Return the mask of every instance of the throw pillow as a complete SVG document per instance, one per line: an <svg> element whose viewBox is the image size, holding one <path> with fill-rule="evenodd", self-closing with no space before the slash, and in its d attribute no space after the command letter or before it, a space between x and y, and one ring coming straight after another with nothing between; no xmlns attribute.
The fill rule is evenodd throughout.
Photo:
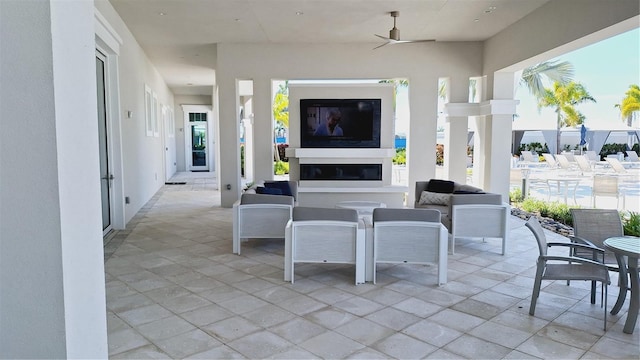
<svg viewBox="0 0 640 360"><path fill-rule="evenodd" d="M446 193L439 193L435 192L423 191L420 198L419 203L421 205L449 205L451 195Z"/></svg>
<svg viewBox="0 0 640 360"><path fill-rule="evenodd" d="M469 193L478 193L483 192L483 190L473 186L465 184L461 184L455 189L458 191L463 191Z"/></svg>
<svg viewBox="0 0 640 360"><path fill-rule="evenodd" d="M485 192L479 191L469 191L461 190L457 190L452 193L454 194L485 194Z"/></svg>
<svg viewBox="0 0 640 360"><path fill-rule="evenodd" d="M258 187L257 186L256 191L258 194L277 195L283 195L282 191L280 189L274 188L262 187Z"/></svg>
<svg viewBox="0 0 640 360"><path fill-rule="evenodd" d="M288 181L265 181L264 186L267 188L275 189L279 189L280 190L282 195L284 195L293 196L292 191L290 185Z"/></svg>
<svg viewBox="0 0 640 360"><path fill-rule="evenodd" d="M430 192L441 193L451 193L454 191L454 187L455 183L452 181L433 179L432 179L428 182L427 186L426 191Z"/></svg>

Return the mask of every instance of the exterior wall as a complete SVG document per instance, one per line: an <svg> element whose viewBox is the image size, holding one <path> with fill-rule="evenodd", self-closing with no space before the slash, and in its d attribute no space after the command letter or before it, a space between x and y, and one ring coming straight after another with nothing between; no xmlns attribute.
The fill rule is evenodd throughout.
<svg viewBox="0 0 640 360"><path fill-rule="evenodd" d="M225 155L219 164L223 206L230 207L240 194L240 182L238 140L239 136L237 123L239 106L236 85L237 79L250 79L254 81L254 121L255 145L257 149L271 149L272 120L270 79L379 79L408 78L410 83L410 137L408 141L409 183L435 176L435 156L432 156L436 140L438 78L456 75L467 78L481 74L482 45L477 42L443 43L407 44L386 47L373 51L370 44L318 44L314 45L298 44L219 44L217 54L217 83L219 98L220 148L225 149ZM269 178L271 170L272 154L266 151L256 153L255 164L267 164L260 168L256 167L255 179ZM225 190L225 184L232 184L230 191Z"/></svg>
<svg viewBox="0 0 640 360"><path fill-rule="evenodd" d="M146 84L157 94L159 105L173 105L176 123L180 122L173 94L126 26L108 1L95 1L95 7L106 19L123 41L118 59L119 67L119 79L121 114L129 110L133 111L133 117L129 119L121 115L122 119L121 123L123 163L123 179L124 195L130 197L130 204L125 206L125 221L128 222L153 195L163 186L165 174L163 123L159 121L160 131L160 137L146 137L145 119L144 88Z"/></svg>
<svg viewBox="0 0 640 360"><path fill-rule="evenodd" d="M3 358L106 358L108 354L106 327L104 274L102 242L98 155L98 137L86 135L97 133L93 3L87 2L33 1L29 2L1 1L0 8L2 83L0 94L1 127L0 134L0 166L2 170L0 194L0 352Z"/></svg>

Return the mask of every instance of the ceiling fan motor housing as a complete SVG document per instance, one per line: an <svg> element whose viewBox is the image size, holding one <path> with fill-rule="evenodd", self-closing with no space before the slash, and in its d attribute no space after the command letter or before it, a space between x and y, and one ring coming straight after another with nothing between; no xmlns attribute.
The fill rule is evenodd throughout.
<svg viewBox="0 0 640 360"><path fill-rule="evenodd" d="M399 29L398 29L394 26L395 27L391 29L389 34L389 38L394 40L399 41L400 39L400 33Z"/></svg>

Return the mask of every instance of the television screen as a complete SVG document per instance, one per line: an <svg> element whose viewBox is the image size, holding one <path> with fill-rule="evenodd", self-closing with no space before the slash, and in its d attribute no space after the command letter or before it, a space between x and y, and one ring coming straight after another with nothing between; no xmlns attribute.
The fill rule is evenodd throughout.
<svg viewBox="0 0 640 360"><path fill-rule="evenodd" d="M381 118L381 99L300 99L301 127L301 147L306 148L380 148Z"/></svg>

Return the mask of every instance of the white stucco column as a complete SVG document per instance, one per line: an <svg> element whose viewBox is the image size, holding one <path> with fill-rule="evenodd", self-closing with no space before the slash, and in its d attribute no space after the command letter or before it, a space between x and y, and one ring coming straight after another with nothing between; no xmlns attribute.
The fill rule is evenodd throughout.
<svg viewBox="0 0 640 360"><path fill-rule="evenodd" d="M478 135L474 150L476 154L475 158L481 170L480 177L480 185L484 190L502 194L504 201L508 200L509 186L511 147L511 135L513 116L516 110L517 100L490 100L480 104L480 115L477 121Z"/></svg>
<svg viewBox="0 0 640 360"><path fill-rule="evenodd" d="M219 140L220 152L223 153L220 157L219 176L220 181L219 186L221 194L221 207L232 207L235 201L239 199L241 191L240 160L239 131L240 124L239 119L239 100L238 89L236 80L222 74L218 79L219 117ZM228 185L231 189L226 189Z"/></svg>
<svg viewBox="0 0 640 360"><path fill-rule="evenodd" d="M407 205L411 206L415 197L415 185L416 181L424 181L435 177L435 173L436 159L435 152L437 137L437 116L438 82L437 76L431 77L415 77L410 79L409 104L410 102L410 127L407 142L407 162L409 171L408 175L409 193Z"/></svg>
<svg viewBox="0 0 640 360"><path fill-rule="evenodd" d="M255 180L269 180L273 179L273 165L274 153L273 139L274 133L273 128L271 91L271 80L268 78L253 78L254 88L253 102L254 110L254 144L256 149L254 166L255 172Z"/></svg>
<svg viewBox="0 0 640 360"><path fill-rule="evenodd" d="M103 244L102 234L96 81L94 3L79 1L0 1L0 62L2 66L2 82L0 86L0 164L1 173L0 210L0 358L59 358L94 359L108 357Z"/></svg>
<svg viewBox="0 0 640 360"><path fill-rule="evenodd" d="M445 113L447 113L447 117L445 125L444 150L444 162L445 172L449 180L455 181L463 184L466 183L467 140L468 128L468 116L474 114L477 110L477 104L457 104L449 103L445 105Z"/></svg>

